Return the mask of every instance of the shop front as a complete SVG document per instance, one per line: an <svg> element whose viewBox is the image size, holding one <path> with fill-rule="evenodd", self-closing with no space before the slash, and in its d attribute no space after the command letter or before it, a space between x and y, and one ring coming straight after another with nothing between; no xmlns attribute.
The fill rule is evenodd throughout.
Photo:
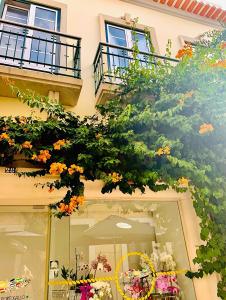
<svg viewBox="0 0 226 300"><path fill-rule="evenodd" d="M1 256L0 256L1 300L21 300L25 299L40 300L44 299L55 300L67 299L74 300L123 299L123 295L128 299L138 299L150 294L146 299L160 300L196 300L193 282L185 277L185 271L190 268L178 201L156 201L146 198L142 200L134 198L134 200L106 199L88 200L78 212L67 218L59 219L50 216L47 206L4 206L0 207ZM88 279L88 284L80 283L83 279Z"/></svg>

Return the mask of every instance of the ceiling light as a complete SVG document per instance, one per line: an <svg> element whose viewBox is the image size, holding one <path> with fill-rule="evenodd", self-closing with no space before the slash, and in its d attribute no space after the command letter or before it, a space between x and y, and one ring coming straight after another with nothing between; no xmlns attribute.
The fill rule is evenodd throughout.
<svg viewBox="0 0 226 300"><path fill-rule="evenodd" d="M127 223L120 222L116 224L116 226L122 229L131 229L132 227L133 226Z"/></svg>

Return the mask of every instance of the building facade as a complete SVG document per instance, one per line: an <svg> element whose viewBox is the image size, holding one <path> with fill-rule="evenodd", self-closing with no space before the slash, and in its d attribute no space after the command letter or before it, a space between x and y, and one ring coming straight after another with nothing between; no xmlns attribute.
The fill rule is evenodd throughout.
<svg viewBox="0 0 226 300"><path fill-rule="evenodd" d="M118 190L109 195L101 195L101 182L85 183L85 193L86 203L79 212L67 218L60 220L51 217L48 208L48 204L60 200L65 191L50 193L33 185L44 182L52 178L37 179L19 178L8 169L0 167L0 232L1 242L0 299L26 299L39 300L80 299L80 295L62 283L61 270L63 266L84 275L99 255L105 255L112 269L106 274L102 272L103 263L99 262L100 268L94 271L97 277L114 276L121 257L125 257L119 269L119 274L140 267L141 261L138 256L126 257L128 253L137 252L147 254L151 259L155 268L160 264L175 263L176 270L198 269L191 260L195 257L196 248L200 243L198 222L189 195L168 191L155 193L148 191L143 195L137 192L134 196L123 195ZM222 28L220 23L226 21L226 12L219 8L197 1L181 0L53 0L2 0L0 12L0 76L5 76L13 80L21 89L28 88L42 95L48 96L63 104L67 109L83 116L95 113L95 104L103 103L114 93L115 79L113 75L114 68L126 66L131 59L131 48L134 42L132 30L133 25L140 52L140 58L143 64L149 51L144 32L148 33L154 50L153 60L164 59L165 51L168 39L172 40L172 58L185 43L194 43L205 31ZM180 295L176 296L161 296L159 290L155 289L153 299L217 300L217 276L211 276L196 280L188 280L182 271L177 277ZM2 79L0 81L0 115L22 115L28 116L32 111L14 97ZM17 289L5 290L6 281L17 277L30 279L28 285ZM109 281L114 299L122 299L114 281ZM27 169L18 161L16 166L19 171ZM160 270L165 270L166 266L161 265Z"/></svg>

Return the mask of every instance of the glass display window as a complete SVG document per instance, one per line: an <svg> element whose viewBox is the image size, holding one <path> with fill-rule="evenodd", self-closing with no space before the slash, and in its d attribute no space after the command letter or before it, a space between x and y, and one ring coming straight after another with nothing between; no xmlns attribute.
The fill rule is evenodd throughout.
<svg viewBox="0 0 226 300"><path fill-rule="evenodd" d="M42 209L30 206L15 206L11 207L7 206L0 206L0 238L1 242L0 253L0 300L44 300L46 292L46 272L48 249L48 242L47 238L49 218L48 209L44 207Z"/></svg>
<svg viewBox="0 0 226 300"><path fill-rule="evenodd" d="M49 299L53 300L66 299L88 299L92 300L99 299L123 299L122 294L132 299L143 297L152 289L148 300L192 300L196 299L192 280L185 277L185 270L190 269L178 205L177 201L155 202L151 201L99 200L97 201L87 201L77 214L73 214L70 218L62 220L54 219L52 220L50 261L58 261L58 271L54 279L56 284L50 284L49 291ZM89 284L74 284L77 280L97 278L97 282ZM174 274L166 273L179 270L182 272ZM98 279L106 277L111 279L102 281ZM115 280L117 274L118 287Z"/></svg>

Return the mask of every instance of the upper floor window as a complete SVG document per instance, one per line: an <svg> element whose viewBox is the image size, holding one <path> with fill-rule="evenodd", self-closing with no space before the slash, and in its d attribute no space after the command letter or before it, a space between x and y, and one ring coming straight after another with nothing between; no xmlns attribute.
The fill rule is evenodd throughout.
<svg viewBox="0 0 226 300"><path fill-rule="evenodd" d="M37 30L32 30L34 31L29 33L32 34L32 39L26 39L27 31L23 26L16 26L8 23L2 25L3 32L2 33L0 45L0 53L8 62L10 64L20 63L20 60L12 62L11 57L17 59L23 57L24 61L27 60L37 63L38 67L44 68L39 64L50 64L56 60L56 53L54 53L55 47L51 41L52 41L51 33L42 32ZM23 8L7 4L5 4L3 15L3 19L7 21L23 25L27 25L36 27L51 31L57 31L57 23L58 11L48 8L32 4L27 8Z"/></svg>
<svg viewBox="0 0 226 300"><path fill-rule="evenodd" d="M109 45L107 50L108 56L108 70L112 73L124 72L125 67L127 67L132 60L133 62L133 52L132 47L136 44L140 52L138 55L138 59L143 66L147 65L149 59L150 47L150 43L149 36L144 32L130 29L106 23L106 40ZM120 80L117 81L120 82Z"/></svg>
<svg viewBox="0 0 226 300"><path fill-rule="evenodd" d="M2 20L0 22L0 64L29 69L80 78L80 39L66 34L59 33L60 23L59 25L60 13L60 9L47 7L43 5L38 5L33 3L29 4L25 4L20 2L8 0L5 3L2 16Z"/></svg>
<svg viewBox="0 0 226 300"><path fill-rule="evenodd" d="M106 24L106 29L107 39L107 43L128 48L132 48L136 42L140 51L143 52L149 52L150 50L149 43L147 35L143 32L138 31L134 31L131 29L129 29L109 24Z"/></svg>

